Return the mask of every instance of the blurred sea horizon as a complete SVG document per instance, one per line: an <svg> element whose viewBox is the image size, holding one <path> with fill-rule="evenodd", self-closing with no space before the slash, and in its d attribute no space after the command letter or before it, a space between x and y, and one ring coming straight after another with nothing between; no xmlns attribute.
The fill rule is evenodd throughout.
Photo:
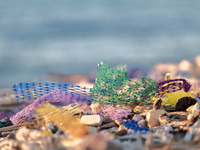
<svg viewBox="0 0 200 150"><path fill-rule="evenodd" d="M0 1L0 89L5 88L9 88L15 83L22 82L45 81L44 74L48 72L52 72L64 74L88 74L94 70L99 70L97 65L100 61L104 61L111 67L127 64L127 67L139 67L147 69L158 63L178 63L184 59L192 62L196 55L200 55L200 1L196 0L192 1L181 0L167 1L162 0L148 1L143 0L139 1L104 0L100 1L91 1L87 0L83 1L33 1L17 1L11 0L9 1Z"/></svg>

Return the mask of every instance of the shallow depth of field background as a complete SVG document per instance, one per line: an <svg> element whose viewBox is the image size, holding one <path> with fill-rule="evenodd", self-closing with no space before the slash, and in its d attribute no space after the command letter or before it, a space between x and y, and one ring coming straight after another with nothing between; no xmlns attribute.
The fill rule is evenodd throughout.
<svg viewBox="0 0 200 150"><path fill-rule="evenodd" d="M48 0L24 1L26 0L19 1L13 0L5 1L1 0L0 5L0 88L7 88L11 87L13 83L20 82L45 81L44 73L48 72L52 72L64 74L88 74L94 70L99 70L97 64L101 61L105 61L110 67L127 64L128 67L140 67L146 69L150 68L158 62L169 63L179 63L183 58L192 62L195 56L200 54L200 0L195 0L191 1L185 0L178 0L170 1L162 0L148 1L142 0L138 1L124 0L105 0L97 1L87 0L81 1L66 0L52 1Z"/></svg>

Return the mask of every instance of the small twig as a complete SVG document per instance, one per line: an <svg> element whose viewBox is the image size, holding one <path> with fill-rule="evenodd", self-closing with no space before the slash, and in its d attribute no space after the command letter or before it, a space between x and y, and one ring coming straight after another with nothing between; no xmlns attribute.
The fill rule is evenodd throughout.
<svg viewBox="0 0 200 150"><path fill-rule="evenodd" d="M18 125L14 125L6 127L0 128L0 132L3 132L15 130L23 126L34 125L34 123L29 122L27 123L23 123Z"/></svg>

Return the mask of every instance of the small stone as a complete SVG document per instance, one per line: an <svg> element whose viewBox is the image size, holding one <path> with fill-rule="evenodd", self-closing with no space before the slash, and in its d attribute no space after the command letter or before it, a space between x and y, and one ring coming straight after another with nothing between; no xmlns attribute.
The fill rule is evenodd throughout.
<svg viewBox="0 0 200 150"><path fill-rule="evenodd" d="M194 105L190 106L187 110L189 113L188 117L187 115L187 120L190 120L199 109L199 103L198 102Z"/></svg>
<svg viewBox="0 0 200 150"><path fill-rule="evenodd" d="M158 109L160 109L162 101L161 99L156 99L158 100L155 100L153 104L153 108L157 110Z"/></svg>
<svg viewBox="0 0 200 150"><path fill-rule="evenodd" d="M170 121L170 120L169 116L165 113L159 116L159 121L161 126L168 124Z"/></svg>
<svg viewBox="0 0 200 150"><path fill-rule="evenodd" d="M140 122L138 121L145 119L139 114L135 114L132 119L137 122Z"/></svg>
<svg viewBox="0 0 200 150"><path fill-rule="evenodd" d="M127 129L124 125L120 125L118 129L118 131L124 130L128 130Z"/></svg>
<svg viewBox="0 0 200 150"><path fill-rule="evenodd" d="M127 130L123 129L125 130L121 130L115 133L113 134L117 136L122 136L127 134Z"/></svg>
<svg viewBox="0 0 200 150"><path fill-rule="evenodd" d="M163 109L168 112L172 112L176 111L176 110L175 106L165 105L163 105L162 108Z"/></svg>
<svg viewBox="0 0 200 150"><path fill-rule="evenodd" d="M143 119L139 121L138 124L138 125L147 126L147 124L146 120Z"/></svg>
<svg viewBox="0 0 200 150"><path fill-rule="evenodd" d="M26 127L22 127L19 129L18 130L15 135L16 139L17 140L21 141L36 140L42 137L42 135L40 131L35 129L27 129Z"/></svg>
<svg viewBox="0 0 200 150"><path fill-rule="evenodd" d="M81 118L81 122L82 124L95 125L101 125L103 120L103 117L100 115L83 115Z"/></svg>
<svg viewBox="0 0 200 150"><path fill-rule="evenodd" d="M156 110L154 109L153 109L149 111L148 112L146 116L146 119L149 127L151 128L152 127L159 126L160 124L159 120L159 116L165 113L166 113L166 111L161 109Z"/></svg>
<svg viewBox="0 0 200 150"><path fill-rule="evenodd" d="M169 124L167 124L163 126L164 131L169 132L173 131L173 129L171 125Z"/></svg>
<svg viewBox="0 0 200 150"><path fill-rule="evenodd" d="M122 119L115 120L115 123L119 125L119 126L123 123L123 119L121 118Z"/></svg>
<svg viewBox="0 0 200 150"><path fill-rule="evenodd" d="M117 125L114 121L103 125L101 127L100 126L98 130L101 131L105 129L108 129L114 127L118 127L118 123Z"/></svg>
<svg viewBox="0 0 200 150"><path fill-rule="evenodd" d="M53 123L49 123L46 127L46 130L49 130L47 129L51 130L52 133L56 133L58 129L56 125L55 127Z"/></svg>
<svg viewBox="0 0 200 150"><path fill-rule="evenodd" d="M47 131L48 129L53 130L54 128L54 124L53 123L49 123L46 127Z"/></svg>
<svg viewBox="0 0 200 150"><path fill-rule="evenodd" d="M97 133L97 128L92 126L90 126L88 127L91 132L96 133Z"/></svg>

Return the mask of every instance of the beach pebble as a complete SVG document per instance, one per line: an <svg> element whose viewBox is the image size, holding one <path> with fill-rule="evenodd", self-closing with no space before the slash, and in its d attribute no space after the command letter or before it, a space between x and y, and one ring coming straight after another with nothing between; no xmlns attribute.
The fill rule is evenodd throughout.
<svg viewBox="0 0 200 150"><path fill-rule="evenodd" d="M103 117L100 115L83 115L81 118L81 123L84 124L93 125L93 124L97 125L101 125L103 120Z"/></svg>
<svg viewBox="0 0 200 150"><path fill-rule="evenodd" d="M118 129L118 131L125 130L127 130L127 128L123 125L121 124Z"/></svg>
<svg viewBox="0 0 200 150"><path fill-rule="evenodd" d="M25 127L21 127L17 132L15 136L17 140L21 141L36 140L42 137L42 135L40 131L35 129L28 129Z"/></svg>
<svg viewBox="0 0 200 150"><path fill-rule="evenodd" d="M54 128L54 124L53 123L49 123L46 127L47 131L48 129L53 130Z"/></svg>
<svg viewBox="0 0 200 150"><path fill-rule="evenodd" d="M139 121L138 124L138 125L147 126L147 124L146 120L143 119Z"/></svg>
<svg viewBox="0 0 200 150"><path fill-rule="evenodd" d="M140 122L138 121L145 119L139 114L135 114L132 119L137 122Z"/></svg>
<svg viewBox="0 0 200 150"><path fill-rule="evenodd" d="M162 128L165 130L163 131L169 132L173 131L173 129L171 125L170 124L166 124L168 125L164 125Z"/></svg>
<svg viewBox="0 0 200 150"><path fill-rule="evenodd" d="M115 133L113 134L116 136L122 136L127 134L127 130L121 130Z"/></svg>
<svg viewBox="0 0 200 150"><path fill-rule="evenodd" d="M56 133L58 131L58 127L56 125L55 127L53 123L49 123L46 127L46 130L50 129L52 132L52 133Z"/></svg>
<svg viewBox="0 0 200 150"><path fill-rule="evenodd" d="M146 116L146 119L149 127L153 127L158 126L160 125L159 118L159 116L165 113L166 113L166 111L162 109L157 109L159 110L153 109L149 111L148 112Z"/></svg>
<svg viewBox="0 0 200 150"><path fill-rule="evenodd" d="M176 107L175 105L176 110L181 111L186 111L187 108L195 104L197 101L196 99L189 97L182 97L184 98L180 98L176 104Z"/></svg>
<svg viewBox="0 0 200 150"><path fill-rule="evenodd" d="M92 126L88 126L90 132L97 133L97 128Z"/></svg>
<svg viewBox="0 0 200 150"><path fill-rule="evenodd" d="M117 125L114 121L109 123L108 123L101 126L100 127L98 130L100 131L106 129L108 129L114 127L118 127L118 123Z"/></svg>
<svg viewBox="0 0 200 150"><path fill-rule="evenodd" d="M116 120L115 121L116 124L121 125L123 123L123 119L121 117L120 119Z"/></svg>
<svg viewBox="0 0 200 150"><path fill-rule="evenodd" d="M159 118L160 125L162 126L167 124L171 121L169 117L165 112L164 114L160 115Z"/></svg>
<svg viewBox="0 0 200 150"><path fill-rule="evenodd" d="M198 102L194 105L190 106L187 110L189 114L188 113L187 120L190 120L199 109L199 103Z"/></svg>

